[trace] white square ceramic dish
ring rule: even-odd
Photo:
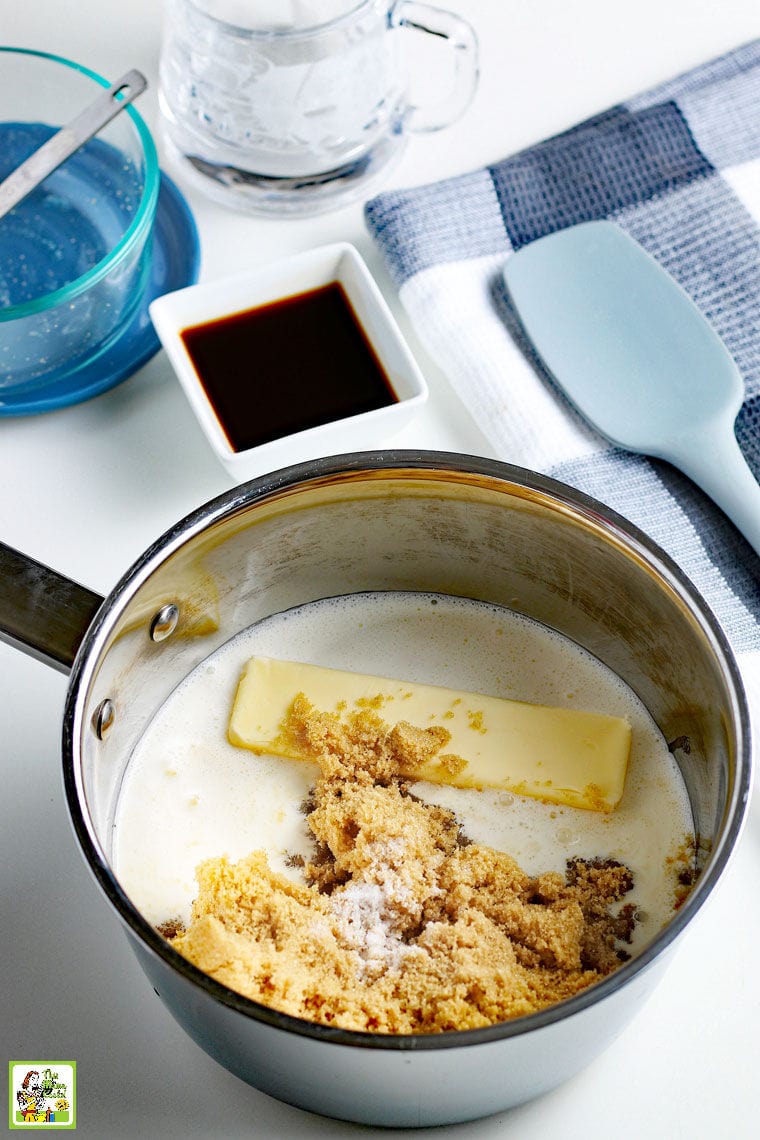
[[[150,305],[150,314],[159,337],[192,408],[217,457],[238,482],[291,463],[337,453],[375,448],[406,425],[427,399],[427,385],[379,289],[359,253],[349,243],[336,243],[292,256],[226,279],[195,285],[160,297]],[[353,414],[331,416],[325,421],[248,446],[234,445],[235,432],[226,429],[204,385],[199,357],[191,355],[184,334],[195,335],[215,324],[285,301],[294,300],[337,283],[389,386],[388,403]],[[244,353],[239,366],[227,369],[233,389],[256,407],[260,398],[264,415],[273,380],[270,368],[252,353]],[[312,379],[306,371],[298,382],[308,386]],[[297,339],[301,334],[296,322],[291,333]]]

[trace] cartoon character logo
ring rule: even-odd
[[[39,1072],[35,1070],[29,1070],[23,1080],[17,1095],[17,1100],[25,1122],[29,1123],[34,1122],[39,1114],[45,1115],[45,1097],[43,1093]]]
[[[75,1128],[75,1123],[72,1108],[75,1077],[75,1063],[63,1063],[55,1068],[42,1064],[37,1067],[11,1062],[11,1101],[10,1128],[21,1128],[30,1125],[48,1125],[58,1128]]]

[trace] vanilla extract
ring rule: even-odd
[[[333,283],[182,330],[181,336],[200,382],[231,448],[237,452],[321,425],[398,403],[399,399],[340,282]]]

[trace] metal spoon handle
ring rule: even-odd
[[[9,175],[0,185],[0,219],[4,216],[70,156],[98,132],[147,87],[147,80],[138,70],[132,69],[99,95],[67,125],[61,128]]]

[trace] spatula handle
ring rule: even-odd
[[[714,421],[702,439],[692,434],[680,444],[676,444],[669,455],[664,456],[676,465],[704,490],[732,521],[760,556],[760,486],[752,473],[737,442],[732,421],[726,419],[717,431]]]

